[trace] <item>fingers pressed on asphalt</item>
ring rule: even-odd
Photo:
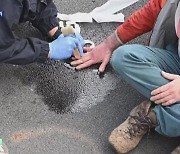
[[[82,49],[86,52],[91,52],[93,48],[89,47],[85,47]]]
[[[77,70],[80,70],[90,66],[93,64],[92,60],[88,60],[90,61],[87,61],[84,63],[76,67]]]
[[[105,72],[104,71],[109,61],[109,59],[107,57],[104,61],[104,63],[103,61],[99,68],[100,73],[101,72]]]
[[[76,66],[74,65],[78,65],[84,63],[85,63],[85,62],[90,60],[89,56],[83,56],[81,59],[77,60],[71,62],[71,65]]]

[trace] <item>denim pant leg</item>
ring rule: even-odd
[[[180,74],[180,58],[176,52],[160,49],[150,47],[141,45],[135,45],[124,45],[115,50],[112,56],[111,60],[111,64],[114,70],[126,80],[130,85],[136,89],[142,94],[150,100],[151,95],[151,91],[169,82],[170,81],[161,76],[161,72],[162,70],[169,73],[176,74]],[[167,107],[164,107],[160,105],[156,105],[154,109],[157,117],[158,125],[156,128],[157,132],[163,135],[170,136],[180,136],[180,102],[176,102],[178,103]]]

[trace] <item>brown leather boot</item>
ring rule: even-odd
[[[149,117],[148,114],[151,110],[151,102],[149,101],[144,101],[139,105],[134,108],[130,113],[130,115],[122,124],[112,131],[111,136],[110,134],[109,140],[110,144],[115,148],[118,153],[126,153],[135,148],[136,147],[143,136],[144,135],[149,131],[151,127],[155,127],[154,123],[152,121]]]
[[[180,144],[176,149],[171,152],[171,154],[180,154]]]

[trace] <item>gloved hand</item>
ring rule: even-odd
[[[83,52],[83,42],[82,40],[84,39],[80,40],[79,41],[80,37],[75,37],[69,36],[69,35],[65,37],[61,34],[57,39],[50,43],[49,44],[50,51],[49,53],[50,59],[59,60],[64,60],[70,58],[72,56],[74,49],[78,48],[79,51],[81,56],[82,56]]]
[[[75,37],[79,40],[82,46],[86,45],[85,44],[85,41],[84,40],[80,34],[79,32],[75,32],[75,34],[70,34],[67,36]],[[81,54],[81,56],[82,56],[82,55]]]
[[[85,45],[85,41],[84,40],[80,34],[81,33],[75,32],[76,39],[77,37],[80,42],[83,47]]]

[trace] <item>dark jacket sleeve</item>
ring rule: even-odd
[[[30,21],[34,27],[36,27],[42,34],[47,35],[48,32],[53,28],[59,25],[57,17],[57,9],[55,5],[52,0],[23,0],[23,12],[20,20],[23,21]]]
[[[48,56],[49,50],[49,46],[48,42],[35,38],[27,38],[23,39],[17,38],[14,34],[12,30],[12,26],[13,24],[17,24],[19,23],[21,18],[22,18],[22,13],[24,9],[23,5],[22,0],[10,0],[6,1],[0,1],[0,11],[3,11],[3,16],[0,16],[0,62],[15,64],[26,64],[34,62],[42,62],[46,61]]]

